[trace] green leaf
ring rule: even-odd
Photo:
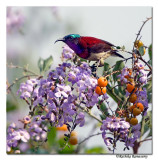
[[[149,137],[153,136],[152,135],[152,130],[151,128],[148,136]]]
[[[43,67],[44,61],[41,57],[38,61],[38,67],[41,73],[43,71]]]
[[[151,44],[148,49],[148,52],[150,60],[152,60],[152,44]]]
[[[105,120],[106,119],[106,115],[102,114],[100,116],[101,120]]]
[[[70,154],[74,153],[75,149],[74,151],[74,146],[70,144],[69,145],[68,143],[69,147],[67,145],[64,149],[65,143],[66,143],[64,139],[65,138],[60,138],[58,141],[58,142],[60,146],[60,147],[58,148],[63,148],[62,150],[60,149],[58,151],[58,153],[63,154]],[[66,137],[66,139],[67,139],[67,138]]]
[[[143,136],[149,129],[152,130],[152,117],[152,112],[150,111],[148,111],[146,116],[143,117],[142,123],[141,136]],[[150,134],[152,134],[152,131],[151,132],[151,133],[149,133],[148,137],[149,135],[152,136]]]
[[[85,153],[88,154],[100,154],[103,153],[101,154],[106,153],[106,151],[103,147],[97,146],[99,147],[94,147],[87,149],[85,149]]]
[[[50,57],[44,60],[45,59],[40,58],[38,61],[38,67],[40,71],[41,72],[49,70],[51,66],[53,61],[53,57],[51,55]]]
[[[141,54],[142,57],[144,54],[144,47],[142,45],[139,49],[139,53]]]
[[[126,94],[125,89],[125,87],[123,86],[118,86],[118,92],[119,92],[123,95],[125,95]]]
[[[56,139],[56,134],[57,136],[56,129],[55,127],[51,127],[49,128],[50,132],[49,130],[47,137],[48,140],[47,141],[49,146],[52,147],[53,145],[54,143],[55,145]]]
[[[116,49],[121,49],[121,47],[120,46],[116,46]]]
[[[104,62],[104,71],[108,71],[110,66],[108,63]]]
[[[103,112],[107,111],[107,108],[105,103],[103,102],[100,106],[100,108]]]
[[[43,67],[43,71],[45,71],[49,70],[51,66],[53,61],[53,57],[51,56],[45,60],[44,61]]]
[[[115,71],[122,70],[124,67],[125,66],[123,61],[121,60],[119,61],[117,61],[113,70],[113,72]],[[121,74],[119,73],[115,73],[116,74],[113,74],[113,79],[115,83],[117,79],[117,75]]]
[[[18,107],[13,103],[11,101],[7,100],[7,112],[15,111]]]
[[[152,81],[148,81],[148,82],[144,87],[146,88],[147,92],[148,103],[152,103]]]

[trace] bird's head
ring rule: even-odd
[[[59,41],[61,41],[65,43],[69,46],[74,45],[72,44],[77,44],[78,40],[81,36],[78,34],[70,34],[66,36],[61,39],[56,40],[55,43]]]

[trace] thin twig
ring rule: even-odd
[[[19,81],[25,78],[27,78],[33,76],[38,76],[36,75],[32,74],[34,75],[27,75],[19,78],[15,80],[12,84],[8,86],[7,91],[9,91],[13,85],[17,83]]]
[[[97,133],[92,135],[91,135],[80,142],[77,144],[80,145],[81,144],[90,138],[101,134],[103,133]]]
[[[147,141],[152,140],[152,138],[147,138],[149,139],[145,139],[138,142],[141,143]]]
[[[29,70],[25,67],[18,66],[14,65],[11,63],[11,64],[6,66],[9,68],[16,68],[21,69],[25,72],[27,72],[33,74],[37,76],[41,76],[39,75],[34,72]]]
[[[102,121],[91,113],[90,111],[85,108],[80,106],[79,104],[78,106],[81,110],[82,108],[82,111],[86,112],[88,115],[95,119],[99,122],[102,123]]]
[[[147,18],[146,21],[144,21],[140,29],[139,29],[138,33],[134,42],[136,42],[137,41],[139,36],[141,32],[141,31],[148,20],[149,22],[149,20],[153,18],[151,17],[149,18]],[[134,51],[134,44],[133,46],[133,53]]]
[[[138,57],[138,59],[140,59],[142,61],[149,67],[150,71],[152,71],[152,67],[141,57]]]

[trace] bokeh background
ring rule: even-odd
[[[53,7],[15,7],[7,8],[7,65],[11,63],[18,66],[24,66],[28,65],[30,70],[39,73],[39,71],[37,63],[40,57],[44,59],[48,58],[51,54],[53,57],[53,61],[52,68],[55,68],[62,61],[60,60],[63,43],[54,44],[55,40],[69,34],[74,33],[84,36],[91,36],[106,40],[118,46],[125,46],[126,50],[131,51],[133,46],[133,43],[140,27],[145,19],[152,16],[152,7],[57,7]],[[7,95],[7,123],[16,122],[20,126],[21,124],[18,120],[23,118],[28,112],[27,105],[17,98],[16,93],[20,84],[18,83],[13,86],[11,94]],[[87,123],[86,127],[76,129],[80,141],[89,135],[100,132],[98,127],[96,130],[97,122],[89,118],[87,118]],[[141,33],[142,37],[141,39],[146,46],[149,46],[152,42],[152,23],[150,20],[143,29]],[[94,146],[100,146],[106,149],[107,153],[111,153],[106,147],[101,136],[95,136],[87,141],[84,145],[88,148],[92,148]],[[7,80],[10,85],[16,78],[21,76],[23,72],[21,69],[15,69],[7,68]],[[143,154],[143,153],[150,154],[152,151],[152,141],[147,141],[140,147],[138,153]],[[123,152],[124,144],[122,143],[118,143],[116,153],[133,153],[132,150],[127,150]],[[112,65],[120,58],[108,58],[106,62]],[[93,113],[98,115],[97,109],[93,108]],[[122,53],[125,58],[130,56],[126,53]],[[10,12],[16,15],[15,17],[10,17]],[[147,60],[149,59],[148,54],[143,57]],[[115,107],[115,103],[111,103],[111,107]],[[12,24],[11,19],[16,23]]]

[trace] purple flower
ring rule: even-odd
[[[140,133],[141,126],[142,125],[138,124],[132,127],[132,131],[131,131],[133,134],[133,138],[134,136],[137,140],[141,135],[141,131]]]
[[[57,84],[57,86],[55,96],[57,97],[61,97],[62,96],[67,98],[68,96],[71,92],[71,88],[72,87],[68,86]]]
[[[103,123],[101,127],[101,130],[108,130],[109,129],[111,131],[116,131],[120,129],[124,129],[125,130],[129,128],[130,126],[128,122],[127,122],[123,119],[115,117],[113,118],[107,117],[106,120],[103,120]]]
[[[123,119],[123,118],[114,117],[110,118],[112,117],[107,117],[104,121],[103,119],[103,123],[100,129],[102,132],[102,136],[106,145],[109,146],[111,144],[113,144],[113,139],[115,139],[117,142],[119,139],[123,140],[127,138],[129,132],[130,124]],[[114,138],[109,137],[106,137],[106,132],[108,131],[109,129],[109,131],[114,133]]]
[[[63,81],[65,79],[66,75],[64,69],[65,68],[61,65],[60,67],[57,67],[55,71],[49,72],[48,79],[48,81],[55,80],[59,79],[59,80]]]
[[[71,84],[75,84],[78,80],[78,79],[75,73],[73,72],[69,72],[68,77],[68,81],[71,82],[73,83]]]
[[[129,73],[127,66],[126,68],[125,66],[122,70],[121,74],[120,74],[116,77],[120,78],[121,81],[125,83],[127,83],[127,79],[124,77],[130,74]]]
[[[136,142],[136,138],[129,138],[127,137],[125,141],[126,148],[127,147],[133,147],[134,145],[135,140]]]
[[[11,123],[8,127],[8,128],[7,132],[11,134],[13,133],[16,127],[16,124],[15,123]]]
[[[96,104],[97,104],[99,100],[98,97],[99,97],[98,94],[95,94],[91,96],[90,99],[87,100],[86,105],[88,107],[92,107]]]
[[[45,139],[47,135],[47,131],[46,133],[47,127],[42,123],[44,122],[46,118],[51,118],[51,114],[49,114],[49,117],[41,118],[45,116],[38,116],[34,117],[33,121],[29,124],[29,132],[32,140],[38,141],[45,140]]]
[[[38,81],[34,79],[30,79],[32,80],[28,80],[24,83],[21,83],[20,86],[19,90],[17,92],[18,95],[21,91],[21,95],[20,98],[24,99],[25,98],[30,98],[31,96],[32,90],[33,92],[33,88],[38,82]]]
[[[23,140],[21,141],[26,142],[30,139],[30,135],[29,134],[26,130],[22,129],[18,129],[20,130],[14,131],[12,135],[13,135],[15,140]]]
[[[9,134],[7,137],[7,150],[10,150],[10,147],[17,147],[18,143],[18,142],[15,138],[13,134]]]
[[[148,102],[147,95],[147,91],[144,87],[143,90],[144,91],[138,91],[137,93],[138,101],[136,102],[139,102],[143,104],[145,108],[148,107]]]
[[[139,70],[144,69],[144,65],[141,63],[139,62],[135,64],[136,66]]]
[[[85,116],[83,112],[80,112],[77,116],[76,121],[75,121],[77,125],[78,123],[80,127],[84,126],[85,121],[84,117],[85,119]]]
[[[75,55],[73,50],[66,45],[63,47],[62,57],[65,59],[72,59],[74,56]]]

